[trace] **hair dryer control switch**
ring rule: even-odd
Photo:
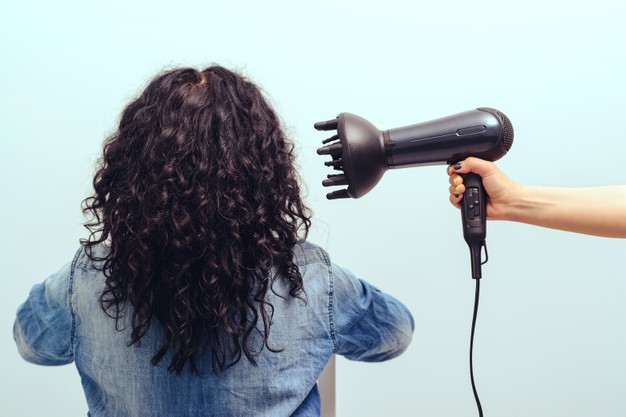
[[[464,199],[464,203],[466,206],[467,218],[468,222],[466,226],[469,227],[480,227],[480,215],[482,207],[482,203],[480,200],[480,193],[478,187],[473,187],[468,189]]]

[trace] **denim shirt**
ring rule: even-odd
[[[266,296],[275,308],[269,339],[269,347],[281,350],[275,353],[265,349],[258,354],[256,367],[243,357],[236,365],[219,372],[206,372],[199,376],[184,369],[180,376],[167,371],[171,351],[155,367],[149,362],[161,340],[161,327],[154,321],[138,346],[130,346],[130,313],[125,312],[116,330],[115,320],[107,316],[100,307],[99,296],[104,288],[104,276],[98,265],[90,261],[81,247],[72,261],[32,289],[27,300],[19,307],[14,328],[14,336],[20,353],[25,360],[42,365],[62,365],[74,362],[79,372],[89,408],[88,416],[147,416],[162,417],[185,416],[320,416],[320,400],[316,382],[327,361],[335,353],[353,360],[377,362],[391,359],[402,353],[410,343],[414,325],[412,316],[403,304],[347,271],[331,263],[326,251],[305,241],[294,248],[294,259],[303,277],[306,302],[294,298],[277,296],[288,294],[288,288],[280,278]],[[104,253],[105,247],[95,247],[96,255]],[[210,355],[204,354],[204,359],[210,366]]]

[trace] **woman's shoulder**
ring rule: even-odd
[[[73,263],[74,268],[77,268],[85,270],[92,270],[101,271],[103,268],[105,260],[111,250],[106,244],[102,243],[93,245],[89,245],[82,243],[75,255]]]
[[[294,263],[299,266],[304,266],[313,263],[321,263],[327,266],[331,265],[329,254],[324,249],[317,245],[307,241],[301,241],[295,245],[293,251],[294,259]]]

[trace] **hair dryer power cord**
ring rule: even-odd
[[[483,417],[483,413],[482,408],[478,394],[476,388],[474,379],[473,364],[473,349],[475,328],[478,310],[479,303],[480,285],[480,279],[475,279],[476,284],[474,306],[472,324],[471,328],[470,351],[470,371],[471,383],[475,400],[478,408],[479,417]]]

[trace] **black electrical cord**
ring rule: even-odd
[[[474,379],[473,364],[473,349],[475,328],[478,310],[479,301],[480,285],[480,279],[475,279],[476,283],[475,295],[473,315],[471,330],[470,347],[470,371],[471,383],[473,392],[477,407],[478,407],[479,417],[483,417],[483,413],[482,408],[478,394],[476,388]]]

